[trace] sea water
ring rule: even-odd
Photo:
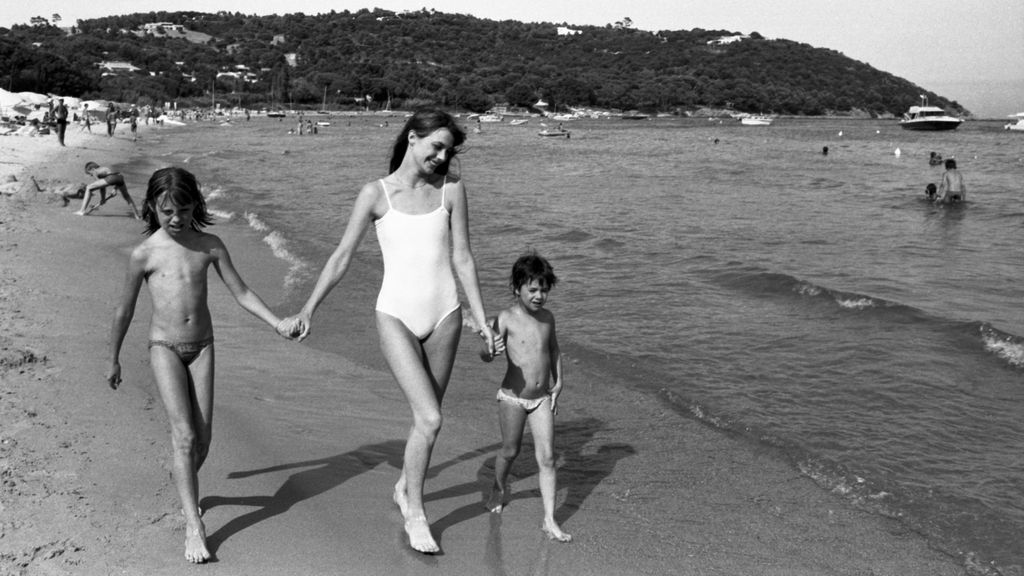
[[[492,312],[505,301],[510,263],[525,250],[535,249],[551,260],[561,280],[551,297],[563,348],[597,372],[628,373],[630,386],[660,398],[683,418],[696,418],[781,454],[804,474],[859,506],[903,520],[948,553],[967,553],[1008,566],[1024,564],[1024,313],[1020,267],[1024,253],[1024,134],[1003,131],[1000,122],[968,122],[954,132],[903,132],[893,120],[779,119],[770,127],[747,127],[731,120],[660,118],[647,121],[599,120],[567,122],[570,139],[539,138],[540,118],[525,125],[489,124],[469,136],[455,166],[469,192],[472,240],[485,297]],[[148,165],[179,164],[200,174],[210,206],[222,220],[252,227],[290,268],[283,288],[300,303],[343,231],[360,185],[385,175],[391,145],[404,119],[400,116],[335,116],[314,135],[289,135],[294,118],[199,124],[146,134]],[[939,182],[944,168],[928,164],[931,151],[956,160],[967,185],[968,203],[951,209],[924,201],[925,185]],[[345,296],[371,305],[380,280],[379,251],[370,231],[356,256],[362,279]]]

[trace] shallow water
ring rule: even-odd
[[[470,190],[472,242],[490,311],[505,302],[507,269],[518,254],[533,247],[551,259],[561,280],[549,303],[558,318],[561,346],[597,373],[624,374],[636,388],[659,396],[683,417],[695,417],[769,447],[824,486],[873,511],[898,516],[948,552],[973,552],[1002,566],[1024,564],[1024,454],[1024,321],[1018,271],[1024,249],[1018,235],[1023,217],[1024,135],[1002,131],[998,122],[968,122],[952,133],[903,132],[894,121],[781,119],[768,128],[702,119],[570,122],[571,140],[538,138],[539,120],[523,126],[489,125],[468,139],[458,167]],[[261,231],[269,248],[292,266],[284,284],[298,303],[340,236],[359,185],[385,174],[389,146],[403,118],[335,117],[317,136],[288,136],[289,123],[262,118],[225,127],[207,124],[156,134],[146,144],[162,163],[184,165],[199,174],[212,208],[224,217]],[[967,205],[945,209],[922,201],[924,186],[940,179],[942,168],[928,165],[930,151],[956,158],[969,190]],[[380,280],[376,242],[371,231],[361,245],[360,282],[347,293],[371,304]]]

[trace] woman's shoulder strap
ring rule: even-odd
[[[393,208],[390,200],[390,196],[388,190],[385,180],[383,178],[379,180],[380,184],[388,205],[389,210]]]

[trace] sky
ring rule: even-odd
[[[648,31],[706,29],[745,33],[757,32],[767,38],[781,38],[830,49],[900,77],[957,102],[982,118],[1001,118],[1024,111],[1024,3],[1020,0],[745,0],[641,0],[634,3],[605,0],[518,0],[510,2],[475,0],[238,0],[37,0],[31,1],[1,0],[0,25],[27,24],[33,16],[61,15],[60,25],[69,26],[79,19],[153,11],[239,12],[243,14],[309,13],[380,8],[395,11],[430,9],[496,20],[603,26],[630,18],[635,28]]]

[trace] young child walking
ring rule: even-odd
[[[501,311],[491,324],[498,340],[497,353],[504,351],[507,358],[507,370],[497,394],[499,420],[502,436],[502,446],[496,457],[494,485],[486,506],[492,513],[501,513],[509,497],[508,477],[512,464],[520,451],[525,426],[528,421],[533,436],[544,515],[542,530],[552,539],[562,542],[571,542],[571,535],[561,530],[554,517],[556,486],[556,472],[554,462],[554,417],[557,412],[557,402],[564,384],[554,316],[545,306],[550,290],[558,281],[549,262],[534,252],[519,258],[513,265],[510,281],[515,300],[511,307]],[[480,357],[489,362],[494,358],[493,354],[483,350]]]
[[[245,309],[277,329],[281,321],[239,276],[221,239],[201,230],[212,222],[194,175],[184,169],[172,167],[156,171],[149,181],[143,212],[148,237],[130,253],[123,295],[114,316],[111,340],[111,364],[106,381],[115,390],[121,383],[120,350],[133,316],[142,282],[147,282],[152,302],[152,313],[149,337],[150,358],[156,384],[170,421],[172,452],[172,473],[178,492],[186,524],[185,558],[190,562],[202,563],[211,558],[198,505],[198,472],[208,454],[211,442],[214,388],[214,349],[213,328],[207,301],[207,270],[213,266],[237,302]]]

